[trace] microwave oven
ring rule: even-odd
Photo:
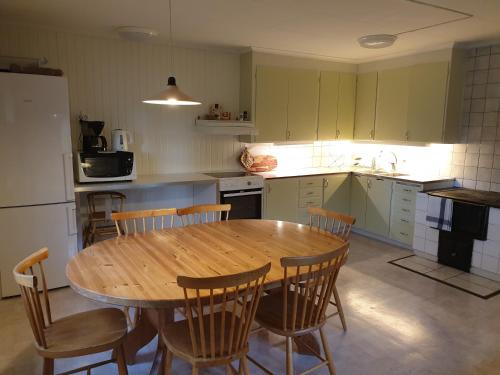
[[[77,154],[76,167],[78,173],[77,178],[79,183],[94,182],[121,181],[129,181],[137,179],[136,166],[133,152],[123,151],[100,151],[98,152],[81,152]]]

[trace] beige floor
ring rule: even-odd
[[[337,368],[338,374],[438,374],[442,375],[459,374],[500,374],[500,296],[484,300],[387,263],[409,252],[358,236],[353,236],[350,260],[339,276],[339,289],[347,316],[348,332],[344,334],[336,318],[328,324],[327,330]],[[39,374],[41,362],[33,350],[31,333],[19,299],[14,298],[0,301],[0,374]],[[284,347],[279,345],[282,339],[269,334],[263,333],[253,337],[250,344],[252,354],[278,375],[284,373]],[[66,288],[51,293],[55,317],[99,306]],[[139,353],[138,363],[129,367],[129,374],[147,374],[149,369],[155,343],[153,342]],[[60,372],[83,364],[88,358],[56,361],[56,371]],[[298,370],[314,363],[314,359],[304,356],[295,356],[295,363]],[[175,374],[191,373],[189,367],[179,360],[174,361]],[[112,364],[92,371],[93,374],[113,374],[117,371]],[[207,370],[204,374],[224,374],[223,369]],[[250,370],[256,374],[262,373],[253,365]],[[318,374],[328,373],[324,370]]]

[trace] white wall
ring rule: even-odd
[[[203,105],[198,107],[176,108],[143,104],[141,100],[156,93],[164,87],[169,74],[170,57],[168,45],[139,43],[9,25],[0,25],[0,56],[48,57],[50,67],[62,69],[69,83],[72,136],[73,144],[75,149],[79,134],[78,116],[80,112],[88,115],[89,119],[106,121],[105,134],[110,142],[110,132],[114,127],[132,130],[135,140],[132,151],[136,152],[139,174],[168,173],[196,171],[234,169],[238,167],[236,155],[241,148],[237,138],[230,136],[207,136],[194,131],[194,119],[208,110],[209,104],[220,103],[224,109],[236,113],[239,109],[239,55],[227,52],[182,48],[175,48],[174,71],[180,88],[194,97],[202,101]]]

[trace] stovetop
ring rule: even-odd
[[[455,188],[453,189],[441,190],[428,192],[429,195],[452,199],[470,203],[474,203],[479,204],[486,205],[491,207],[500,208],[500,193],[494,192],[477,190],[462,188]]]
[[[247,172],[241,171],[242,172],[237,171],[235,172],[221,172],[205,173],[206,175],[217,178],[230,178],[239,177],[252,176],[252,174]]]

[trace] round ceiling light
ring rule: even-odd
[[[373,49],[384,48],[392,46],[397,39],[397,35],[387,34],[375,34],[373,35],[368,35],[360,37],[358,41],[361,47]]]
[[[124,39],[137,42],[141,42],[146,41],[158,36],[160,34],[155,30],[146,28],[130,26],[125,26],[123,27],[118,27],[116,30],[119,35]]]

